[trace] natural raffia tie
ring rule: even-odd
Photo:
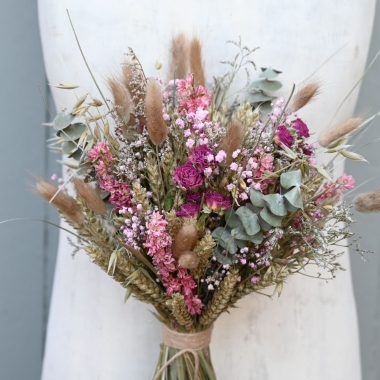
[[[198,379],[199,364],[199,360],[198,355],[196,351],[201,350],[209,346],[211,340],[211,336],[213,328],[212,324],[207,330],[197,333],[181,333],[171,330],[167,326],[163,324],[162,327],[162,331],[163,343],[167,346],[177,349],[181,350],[170,359],[157,373],[154,378],[154,380],[158,380],[160,376],[167,367],[180,356],[188,352],[194,356],[195,363],[194,374],[194,380]]]

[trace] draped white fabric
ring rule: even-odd
[[[69,82],[77,84],[99,97],[80,54],[71,30],[65,8],[69,9],[86,57],[97,79],[104,86],[106,76],[116,71],[128,46],[133,47],[148,75],[166,77],[165,72],[171,35],[176,32],[196,33],[204,43],[207,78],[224,73],[226,69],[218,60],[232,58],[237,51],[224,41],[241,37],[245,45],[262,47],[252,56],[259,67],[271,66],[284,72],[280,78],[284,84],[284,94],[288,93],[293,82],[298,83],[316,70],[333,54],[342,49],[318,70],[317,76],[324,81],[323,95],[300,114],[312,130],[317,132],[328,126],[333,115],[343,99],[363,73],[372,29],[375,0],[297,1],[264,1],[250,0],[230,1],[140,0],[136,2],[117,0],[63,0],[57,1],[39,0],[39,14],[44,55],[49,83]],[[301,276],[289,278],[279,299],[271,300],[258,294],[240,300],[239,307],[224,315],[216,322],[211,348],[218,379],[303,380],[339,379],[356,380],[361,379],[357,320],[347,253],[342,260],[347,271],[339,273],[335,281],[327,283]],[[42,380],[150,379],[158,356],[161,328],[147,306],[132,299],[123,305],[124,290],[96,266],[90,263],[84,252],[79,252],[73,261],[65,232],[60,237]],[[71,106],[75,100],[72,92],[53,89],[57,109]],[[339,120],[352,114],[357,95],[356,89],[343,105],[335,120]],[[158,72],[155,65],[157,60],[164,65]]]

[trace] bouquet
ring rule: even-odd
[[[198,39],[179,35],[173,38],[169,80],[165,83],[159,78],[147,78],[135,53],[130,49],[127,61],[121,67],[121,73],[107,81],[113,100],[106,98],[97,84],[102,101],[87,93],[80,95],[71,109],[58,113],[52,124],[55,135],[49,142],[51,148],[68,156],[64,164],[70,168],[68,180],[73,183],[73,190],[41,179],[36,185],[36,191],[57,208],[60,214],[73,228],[78,241],[76,248],[85,250],[92,261],[126,289],[126,299],[132,296],[155,307],[155,315],[163,325],[163,341],[154,379],[216,379],[209,348],[213,324],[223,312],[230,311],[240,299],[253,292],[271,296],[281,294],[285,282],[292,274],[301,274],[312,265],[321,269],[316,278],[332,278],[341,267],[335,246],[346,246],[345,240],[352,236],[350,206],[342,201],[342,194],[354,188],[354,178],[345,174],[333,180],[333,164],[336,157],[364,160],[360,155],[349,150],[348,140],[355,132],[369,125],[371,119],[351,118],[327,129],[314,142],[307,124],[295,114],[319,93],[319,83],[313,80],[305,83],[285,100],[273,95],[282,85],[277,79],[280,71],[263,67],[258,81],[251,81],[249,68],[257,69],[251,57],[255,50],[231,41],[239,51],[232,61],[223,61],[230,69],[223,77],[214,77],[213,86],[206,86],[201,44]],[[360,195],[356,200],[357,208],[364,212],[377,209],[380,196],[376,193]],[[235,94],[229,94],[231,85],[242,68],[246,69],[247,84]],[[315,158],[321,153],[333,155],[329,163],[320,166]],[[84,91],[74,84],[59,84],[63,90]]]

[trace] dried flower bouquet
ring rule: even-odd
[[[361,156],[348,150],[350,134],[370,123],[359,118],[349,119],[324,131],[319,137],[319,144],[312,143],[308,125],[294,114],[311,101],[320,90],[316,80],[305,84],[286,100],[272,96],[282,85],[276,78],[280,72],[269,68],[263,69],[259,81],[251,82],[248,67],[256,68],[250,57],[254,51],[235,41],[238,52],[234,60],[222,62],[231,68],[223,77],[214,78],[212,89],[207,89],[200,40],[179,35],[172,40],[172,58],[169,81],[165,84],[160,78],[147,78],[140,63],[131,49],[119,75],[107,80],[114,100],[105,99],[98,85],[102,101],[84,93],[70,109],[59,112],[52,124],[56,135],[50,141],[50,147],[69,156],[66,163],[71,169],[70,179],[75,187],[75,195],[46,181],[37,182],[36,191],[58,209],[60,214],[75,230],[79,243],[93,261],[126,289],[126,300],[131,295],[155,307],[155,315],[164,325],[164,338],[155,379],[216,379],[208,347],[212,326],[220,314],[232,308],[238,300],[251,293],[280,295],[287,277],[305,270],[310,265],[318,266],[331,279],[340,267],[334,245],[345,246],[345,239],[352,236],[350,206],[341,201],[342,193],[354,188],[354,178],[345,174],[332,180],[333,161],[322,167],[317,164],[316,154],[327,153],[363,161]],[[247,71],[247,83],[231,105],[227,101],[227,94],[238,72],[244,66]],[[78,86],[62,83],[58,88],[81,91]],[[363,197],[356,202],[362,211],[369,207]],[[272,286],[270,294],[263,292]],[[378,193],[374,202],[380,203]]]

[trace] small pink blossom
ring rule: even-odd
[[[220,163],[221,162],[227,157],[226,153],[224,152],[226,151],[220,150],[215,157],[215,160]]]

